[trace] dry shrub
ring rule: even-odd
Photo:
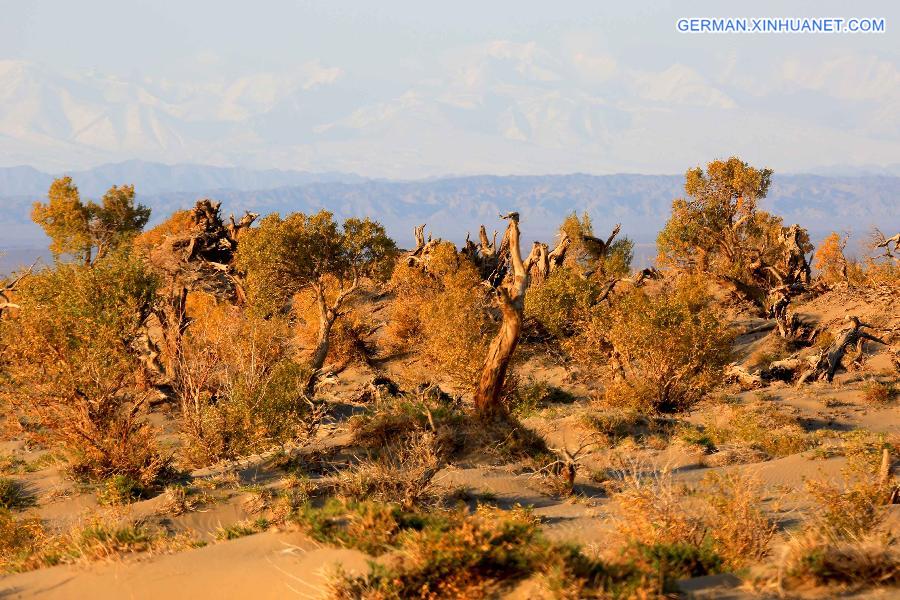
[[[40,518],[34,517],[16,518],[7,509],[0,509],[0,572],[7,573],[31,570],[52,562],[43,560],[42,553],[49,545],[50,538],[42,525]]]
[[[863,399],[866,403],[878,406],[886,406],[893,402],[900,392],[893,383],[886,383],[875,380],[869,380],[864,385],[862,389],[863,395]]]
[[[375,459],[361,461],[350,468],[332,476],[323,483],[324,487],[340,498],[359,501],[366,500],[388,503],[395,503],[405,508],[434,504],[439,498],[433,479],[437,473],[445,464],[441,449],[435,445],[434,433],[427,432],[403,444],[385,448],[381,455]]]
[[[619,473],[619,487],[614,496],[619,518],[616,523],[618,535],[624,546],[636,544],[645,546],[666,545],[687,545],[698,547],[702,545],[707,536],[706,525],[697,506],[689,501],[686,489],[676,484],[669,472],[655,473],[646,476],[636,466]]]
[[[153,483],[169,464],[156,447],[155,432],[143,417],[148,394],[138,383],[143,367],[136,349],[143,334],[142,323],[148,314],[155,295],[156,282],[137,258],[118,252],[88,266],[61,263],[27,278],[19,287],[17,301],[21,308],[13,318],[0,320],[3,370],[0,387],[3,397],[32,423],[25,432],[33,438],[59,445],[71,464],[72,473],[84,479],[101,480],[113,475],[127,475],[146,485]]]
[[[436,368],[437,372],[463,388],[468,389],[474,386],[483,364],[491,327],[488,317],[489,300],[477,270],[471,262],[457,253],[455,247],[449,243],[442,243],[435,248],[430,256],[427,273],[399,262],[391,281],[394,297],[387,334],[395,348],[406,350],[418,348],[426,360]]]
[[[185,456],[192,465],[203,465],[257,451],[290,441],[306,439],[315,432],[319,420],[319,411],[302,392],[309,377],[309,369],[297,360],[290,327],[286,319],[275,317],[265,319],[252,312],[242,312],[234,307],[216,304],[207,297],[198,297],[191,304],[192,323],[184,338],[176,385],[181,411],[181,426],[185,441]]]
[[[759,561],[769,554],[771,542],[778,527],[765,515],[762,509],[761,485],[757,479],[735,471],[730,473],[714,474],[708,479],[705,491],[705,498],[711,510],[707,516],[714,547],[730,569],[739,568],[753,561]]]
[[[800,424],[797,418],[779,411],[775,405],[767,402],[758,402],[746,405],[723,405],[718,408],[719,413],[706,417],[703,432],[717,450],[728,451],[737,459],[741,457],[750,458],[752,462],[769,457],[782,457],[808,450],[816,444],[815,439]],[[730,462],[746,462],[739,459]]]
[[[664,289],[652,296],[640,289],[634,289],[616,298],[609,310],[600,310],[587,331],[587,342],[610,349],[610,363],[615,379],[607,388],[604,401],[613,406],[629,407],[650,413],[683,411],[694,405],[722,381],[724,366],[730,361],[730,347],[732,336],[725,323],[721,321],[699,281],[692,278],[683,278],[675,287]]]
[[[858,538],[835,540],[820,535],[813,531],[807,531],[789,541],[781,566],[781,584],[788,589],[804,586],[838,585],[852,589],[869,586],[900,586],[900,545],[897,540],[886,534],[867,535]]]
[[[627,561],[659,582],[658,592],[669,591],[674,580],[683,577],[703,575],[745,566],[748,562],[761,559],[768,554],[775,527],[762,510],[758,482],[737,473],[708,479],[698,491],[675,484],[669,471],[644,475],[634,465],[619,474],[618,488],[613,495],[618,514],[617,527],[618,551],[622,560]]]
[[[836,584],[845,587],[900,585],[900,553],[896,539],[884,526],[888,513],[887,503],[893,486],[892,481],[872,472],[870,465],[862,463],[850,466],[845,481],[835,482],[818,480],[806,481],[806,488],[814,499],[812,515],[802,531],[791,539],[786,547],[781,567],[782,583],[789,588],[801,585],[827,585]]]
[[[872,287],[884,286],[895,289],[900,282],[900,265],[896,260],[892,260],[883,254],[879,257],[870,257],[865,260],[864,269],[865,284]],[[884,253],[882,249],[876,249],[872,246],[879,241],[873,236],[870,241],[870,246],[874,252]]]
[[[884,505],[888,495],[888,486],[874,478],[865,478],[848,485],[817,480],[806,481],[806,489],[815,499],[812,526],[821,534],[831,539],[850,539],[862,536],[873,531],[883,522],[886,515]]]

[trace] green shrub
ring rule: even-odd
[[[585,333],[584,343],[607,350],[612,379],[606,389],[605,400],[611,406],[626,407],[648,413],[669,413],[688,409],[722,382],[724,366],[730,361],[732,335],[712,305],[700,282],[686,277],[674,287],[669,286],[653,296],[640,289],[633,289],[617,297],[610,308],[598,308]]]
[[[564,267],[555,270],[543,281],[528,288],[525,300],[525,316],[538,320],[549,332],[560,338],[569,337],[577,331],[579,321],[586,317],[599,292],[598,286],[593,280],[585,278],[573,267]]]
[[[144,496],[147,489],[136,480],[126,475],[114,475],[106,480],[102,485],[97,495],[99,503],[107,505],[118,505],[127,504],[139,499]]]

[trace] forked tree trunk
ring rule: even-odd
[[[521,257],[518,222],[518,213],[512,213],[508,216],[509,220],[506,237],[509,243],[509,255],[512,273],[510,279],[498,286],[497,295],[502,313],[502,322],[499,331],[489,347],[481,377],[474,396],[476,410],[483,416],[489,416],[502,412],[501,399],[502,388],[511,358],[518,343],[522,328],[525,293],[529,282],[529,270],[534,259],[534,249],[524,263]]]
[[[322,369],[326,361],[330,345],[330,332],[339,314],[340,309],[345,299],[358,288],[358,278],[354,277],[352,285],[340,292],[331,307],[327,303],[325,282],[320,280],[314,287],[319,313],[319,326],[317,336],[317,343],[310,361],[311,373],[304,390],[307,395],[313,395]]]

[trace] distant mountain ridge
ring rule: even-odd
[[[131,160],[118,163],[111,163],[85,170],[66,171],[54,174],[46,173],[29,166],[0,167],[0,197],[27,195],[44,195],[54,178],[64,175],[71,176],[83,194],[90,196],[99,196],[111,186],[125,183],[132,184],[144,194],[153,194],[213,190],[217,189],[256,190],[287,186],[295,186],[318,182],[359,182],[365,179],[356,175],[340,173],[311,173],[302,171],[273,169],[257,170],[235,167],[222,167],[188,164],[169,165],[139,160]]]
[[[171,166],[132,161],[71,174],[85,197],[97,198],[112,184],[134,183],[140,200],[154,210],[151,224],[161,221],[177,209],[191,206],[198,198],[209,197],[222,201],[225,213],[252,210],[260,213],[329,210],[339,218],[367,215],[382,222],[401,245],[410,244],[413,225],[425,223],[433,234],[459,243],[483,223],[489,228],[503,228],[496,215],[515,209],[522,213],[523,231],[528,239],[551,240],[566,213],[587,211],[600,233],[622,222],[623,232],[645,246],[637,253],[645,260],[654,253],[652,243],[669,214],[672,200],[683,195],[683,175],[616,175],[470,176],[411,181],[371,180],[336,173],[320,175],[293,171],[260,171],[186,165]],[[762,202],[764,208],[782,216],[787,223],[800,223],[818,238],[832,230],[852,232],[857,241],[875,225],[888,232],[900,228],[900,177],[882,176],[844,177],[775,174],[769,197]],[[18,249],[14,256],[23,257],[21,250],[46,247],[42,232],[29,220],[30,204],[44,196],[53,176],[27,167],[0,169],[0,250]]]

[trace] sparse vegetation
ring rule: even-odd
[[[141,234],[149,213],[129,186],[112,188],[100,203],[83,203],[71,179],[60,179],[33,213],[53,241],[54,265],[22,272],[0,287],[0,407],[3,413],[4,456],[0,457],[0,570],[7,572],[193,548],[201,544],[181,530],[203,510],[227,524],[207,533],[223,544],[251,534],[267,544],[276,530],[299,529],[319,543],[355,549],[375,559],[364,574],[337,573],[328,583],[333,598],[463,598],[525,593],[532,597],[662,598],[677,593],[680,580],[725,572],[751,578],[777,568],[781,587],[840,585],[848,589],[898,584],[897,531],[887,504],[897,501],[896,461],[900,439],[879,421],[896,401],[896,319],[890,309],[897,240],[876,235],[870,246],[888,253],[857,264],[843,255],[847,239],[830,235],[815,254],[819,279],[810,281],[808,234],[756,206],[767,194],[772,173],[731,157],[687,172],[685,192],[658,240],[659,265],[632,272],[634,246],[617,225],[601,239],[587,214],[566,217],[553,249],[539,242],[520,248],[520,212],[508,212],[502,239],[482,228],[460,248],[415,229],[416,246],[402,256],[379,222],[351,217],[339,225],[328,211],[223,219],[220,204],[208,198]],[[603,539],[584,548],[558,541],[589,522],[604,530]],[[62,502],[97,495],[98,512],[72,524]],[[860,310],[849,321],[874,333],[850,337],[832,305],[845,302]],[[817,468],[845,470],[841,483],[806,476]],[[58,462],[72,482],[49,477]],[[769,461],[756,476],[745,464]],[[538,496],[540,509],[521,508]]]
[[[178,380],[175,387],[180,405],[182,434],[185,438],[185,459],[190,465],[206,465],[292,441],[301,441],[314,434],[321,415],[315,404],[302,394],[311,372],[299,359],[287,319],[277,316],[265,319],[253,313],[243,314],[232,307],[214,303],[206,296],[198,296],[190,305],[193,322],[183,341]]]
[[[4,477],[0,477],[0,509],[5,510],[20,510],[32,506],[35,502],[34,496],[28,490],[24,484],[20,481]]]
[[[744,405],[721,406],[715,415],[711,415],[706,419],[702,434],[709,440],[711,447],[720,451],[730,450],[733,457],[750,456],[756,458],[750,462],[758,461],[761,456],[755,455],[751,451],[763,452],[761,458],[783,457],[805,451],[815,446],[816,442],[815,437],[808,433],[794,416],[784,413],[775,405],[763,401]]]
[[[891,404],[897,397],[900,392],[893,383],[886,383],[875,380],[868,380],[863,388],[863,398],[867,403],[878,406],[883,406]]]

